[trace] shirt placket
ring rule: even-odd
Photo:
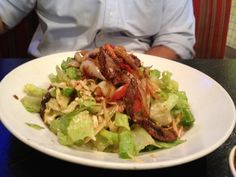
[[[117,27],[118,23],[118,18],[119,20],[118,15],[118,1],[116,0],[105,0],[105,11],[104,20],[104,24],[103,24],[105,29],[110,29],[114,27],[114,26]]]
[[[119,19],[118,14],[119,16],[118,4],[118,0],[103,0],[104,2],[104,13],[103,22],[101,28],[98,32],[96,36],[94,41],[95,47],[97,47],[101,45],[106,41],[112,37],[112,33],[117,29],[115,28],[119,28]]]

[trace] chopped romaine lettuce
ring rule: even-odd
[[[99,132],[99,136],[100,135],[105,138],[109,141],[109,143],[114,145],[118,144],[118,140],[119,142],[118,137],[118,133],[112,132],[105,129],[103,129]]]
[[[69,57],[67,57],[67,59],[62,61],[61,66],[62,69],[65,70],[69,67],[71,66],[67,65],[75,58]]]
[[[141,127],[137,125],[134,126],[136,127],[132,130],[133,136],[134,134],[135,147],[138,153],[143,150],[146,151],[151,151],[155,149],[164,149],[173,147],[178,145],[186,141],[178,139],[172,142],[161,142],[153,139],[146,131],[146,130]]]
[[[188,99],[185,93],[185,92],[182,91],[177,93],[178,97],[179,98],[177,103],[173,110],[172,109],[172,113],[175,115],[179,115],[180,113],[181,117],[181,122],[184,127],[191,127],[193,124],[195,120],[193,115],[190,109],[189,102],[188,104]]]
[[[188,127],[192,126],[194,122],[194,118],[190,109],[190,108],[187,97],[185,93],[186,92],[180,91],[178,89],[178,84],[175,80],[171,79],[172,75],[169,71],[165,71],[161,73],[161,77],[160,75],[158,79],[158,72],[154,70],[155,71],[151,70],[150,74],[150,78],[153,80],[158,83],[161,89],[159,94],[161,99],[160,100],[152,101],[150,112],[150,118],[154,121],[161,124],[162,125],[166,125],[170,123],[171,123],[171,118],[173,114],[175,118],[177,115],[181,115],[181,124],[186,127]],[[154,76],[157,75],[156,77]]]
[[[58,79],[56,75],[51,73],[51,75],[50,73],[48,77],[51,83],[55,83],[58,82]]]
[[[57,66],[56,67],[57,77],[57,81],[60,82],[68,82],[70,80],[66,73],[64,73],[64,71],[59,68],[61,67]]]
[[[56,99],[55,98],[51,98],[46,104],[46,106],[48,110],[60,111],[61,109],[61,108]]]
[[[96,141],[93,141],[94,146],[98,149],[98,150],[103,151],[107,148],[112,146],[113,149],[117,149],[119,141],[118,134],[119,133],[109,131],[105,129],[102,129],[96,136]]]
[[[141,127],[137,125],[135,125],[133,130],[132,131],[134,138],[135,146],[135,150],[136,148],[137,153],[144,149],[146,146],[151,145],[155,145],[155,141],[154,140],[146,131],[146,130]]]
[[[79,69],[78,71],[78,69],[74,67],[69,64],[72,60],[73,60],[75,59],[71,57],[69,57],[65,60],[63,60],[61,64],[61,68],[64,72],[69,78],[70,79],[72,79],[79,80],[81,76],[81,73]]]
[[[116,112],[115,117],[115,124],[117,127],[121,127],[126,129],[129,130],[130,130],[129,121],[129,116],[128,116],[125,114],[119,113],[121,112]]]
[[[78,74],[78,70],[74,67],[70,67],[66,69],[65,72],[70,79],[73,79],[78,80],[80,78]]]
[[[89,137],[93,139],[94,139],[94,131],[92,117],[89,113],[88,111],[83,111],[73,117],[69,124],[69,125],[67,128],[68,136],[71,138],[72,142],[76,143],[77,142],[81,140],[84,140],[84,138]]]
[[[80,107],[86,107],[87,110],[92,113],[95,114],[101,111],[102,109],[102,108],[101,104],[96,102],[95,100],[90,99],[86,100],[80,99],[78,100]]]
[[[166,92],[173,92],[178,91],[178,84],[174,79],[173,81],[171,77],[172,75],[173,74],[168,71],[163,71],[165,72],[162,72],[160,85],[161,89],[165,91]]]
[[[87,137],[94,138],[94,135],[93,124],[91,116],[88,111],[84,111],[84,108],[83,108],[70,113],[63,116],[52,121],[50,125],[50,129],[56,134],[57,134],[59,142],[64,145],[71,145],[79,143],[82,140]]]
[[[72,112],[77,108],[79,104],[77,100],[75,99],[74,101],[70,102],[70,104],[66,107],[68,108],[62,110],[60,111],[66,114]]]
[[[38,97],[26,96],[25,96],[20,100],[22,104],[27,111],[36,113],[40,112],[41,105],[41,101],[42,99]]]
[[[160,149],[172,148],[172,147],[176,146],[185,142],[185,140],[182,140],[178,139],[172,142],[165,142],[155,141],[155,146],[159,148]]]
[[[133,158],[136,154],[137,156],[137,152],[135,148],[135,143],[133,135],[131,131],[130,131],[124,130],[126,131],[122,131],[119,135],[119,155],[120,157],[125,159],[129,158]]]
[[[104,137],[99,134],[97,134],[96,137],[96,141],[92,141],[93,146],[97,149],[95,150],[101,151],[105,151],[105,149],[109,147],[111,145],[112,145],[111,141]]]
[[[180,91],[176,93],[178,95],[179,99],[177,103],[177,107],[182,107],[186,108],[189,107],[188,99],[185,92],[181,91]]]
[[[60,106],[62,109],[66,109],[69,103],[70,99],[70,98],[62,94],[62,92],[60,88],[57,88],[56,91],[56,98],[57,102]]]
[[[181,122],[183,126],[188,127],[192,126],[195,120],[192,113],[189,109],[185,108],[183,108],[181,112],[182,114]]]
[[[74,144],[74,143],[70,137],[66,134],[63,133],[59,131],[57,135],[59,143],[63,145],[70,146]]]
[[[68,87],[63,89],[62,90],[63,95],[68,96],[66,97],[70,97],[75,91],[75,89],[73,88]]]
[[[149,72],[149,76],[151,80],[155,80],[159,79],[159,78],[161,74],[161,72],[156,69],[150,69]]]
[[[163,108],[169,111],[170,111],[175,107],[179,100],[179,99],[178,95],[171,93],[173,94],[169,94],[169,96],[167,100],[166,101],[162,103]]]
[[[52,121],[49,127],[52,131],[53,132],[56,134],[59,132],[64,133],[62,134],[67,134],[67,127],[68,127],[70,122],[74,116],[81,112],[85,110],[85,108],[81,108],[79,109],[64,115]]]
[[[32,84],[27,84],[23,87],[25,88],[23,89],[25,93],[29,96],[38,97],[43,97],[46,93],[47,91],[44,89],[38,87]]]
[[[37,130],[40,130],[45,128],[41,126],[36,124],[30,123],[26,123],[28,126]]]
[[[178,102],[178,96],[174,94],[169,94],[169,96],[167,100],[162,103],[158,101],[154,101],[151,105],[150,112],[150,117],[152,120],[160,125],[165,125],[163,126],[170,124],[172,121],[172,116],[170,111],[173,109]]]

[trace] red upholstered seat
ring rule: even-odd
[[[195,43],[196,58],[222,58],[224,57],[227,35],[228,27],[230,14],[231,4],[231,0],[193,0],[194,11],[196,20],[196,45]]]

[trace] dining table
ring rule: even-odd
[[[8,131],[0,121],[0,177],[45,177],[49,176],[58,177],[64,176],[73,177],[73,176],[82,177],[92,176],[97,177],[116,176],[125,177],[129,177],[133,176],[138,177],[175,177],[179,176],[184,177],[196,176],[201,177],[230,177],[231,175],[228,163],[228,158],[230,150],[236,143],[236,127],[227,140],[214,151],[201,158],[186,163],[171,167],[143,170],[119,170],[93,167],[72,163],[49,156],[30,147],[19,140]],[[196,69],[208,75],[222,86],[230,95],[235,105],[236,103],[236,59],[196,59],[184,60],[176,60],[178,62]],[[10,72],[15,68],[31,60],[27,58],[0,58],[0,81]]]

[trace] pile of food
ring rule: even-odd
[[[90,51],[80,51],[75,53],[74,57],[69,57],[62,62],[60,66],[56,66],[56,74],[49,74],[50,84],[49,88],[45,89],[40,88],[32,84],[26,84],[24,88],[26,96],[21,99],[22,103],[27,110],[31,112],[38,112],[44,122],[52,132],[56,134],[60,143],[71,147],[78,146],[88,147],[88,148],[106,152],[117,152],[121,158],[131,158],[137,155],[142,151],[150,151],[155,149],[168,148],[175,146],[183,142],[180,138],[188,129],[192,127],[194,120],[185,92],[179,91],[177,82],[172,79],[169,71],[161,72],[149,66],[143,66],[140,60],[134,55],[128,53],[122,46],[114,46],[110,44],[105,45]]]

